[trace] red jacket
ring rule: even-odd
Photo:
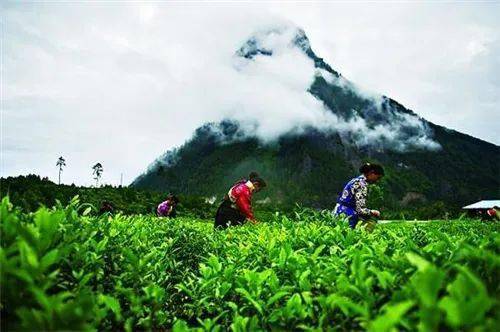
[[[251,220],[254,220],[254,216],[252,211],[251,204],[252,193],[250,189],[245,182],[237,184],[230,189],[229,194],[229,198],[231,202],[235,204],[241,213]]]

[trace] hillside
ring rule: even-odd
[[[258,170],[269,182],[269,188],[257,198],[276,204],[291,204],[295,202],[317,207],[332,207],[340,190],[349,178],[356,175],[358,166],[365,161],[377,161],[385,166],[387,175],[379,187],[373,190],[372,201],[391,209],[416,206],[439,202],[447,206],[456,207],[475,200],[499,197],[500,147],[427,121],[391,98],[363,92],[314,53],[304,32],[298,29],[287,47],[299,50],[313,62],[316,72],[308,92],[318,100],[335,119],[335,125],[326,129],[309,126],[302,130],[284,134],[272,141],[264,141],[244,128],[246,124],[230,118],[219,123],[209,123],[197,129],[192,138],[181,147],[167,152],[152,163],[148,170],[133,182],[133,187],[221,197],[232,183],[252,170]],[[274,50],[268,47],[267,37],[286,33],[275,30],[254,35],[236,52],[236,56],[250,63],[261,57],[274,57]]]

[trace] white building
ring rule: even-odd
[[[500,200],[484,200],[465,206],[461,209],[470,210],[485,210],[490,209],[495,207],[498,208],[500,207]]]

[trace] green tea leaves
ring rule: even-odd
[[[352,330],[388,331],[403,330],[433,331],[444,330],[493,330],[498,324],[498,269],[500,265],[500,226],[467,220],[444,223],[407,224],[403,223],[378,225],[371,233],[351,229],[328,212],[297,211],[295,218],[274,214],[257,226],[245,226],[214,233],[212,222],[190,218],[160,219],[150,215],[97,217],[87,213],[89,206],[75,200],[65,207],[60,204],[52,209],[41,208],[35,213],[26,214],[14,208],[6,198],[0,203],[1,237],[0,259],[2,315],[11,330],[161,330],[185,331]]]

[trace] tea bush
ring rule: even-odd
[[[495,330],[499,325],[499,224],[467,220],[419,224],[399,223],[379,225],[370,233],[362,229],[350,230],[344,221],[334,218],[329,212],[298,211],[292,216],[273,214],[257,226],[247,225],[222,231],[214,231],[212,223],[191,218],[163,219],[150,216],[92,216],[88,207],[74,199],[65,207],[60,204],[50,209],[42,207],[34,213],[23,213],[4,198],[0,206],[1,232],[1,300],[2,330],[167,330],[182,331],[192,329],[200,331],[309,330],[363,330],[378,331],[401,330]]]

